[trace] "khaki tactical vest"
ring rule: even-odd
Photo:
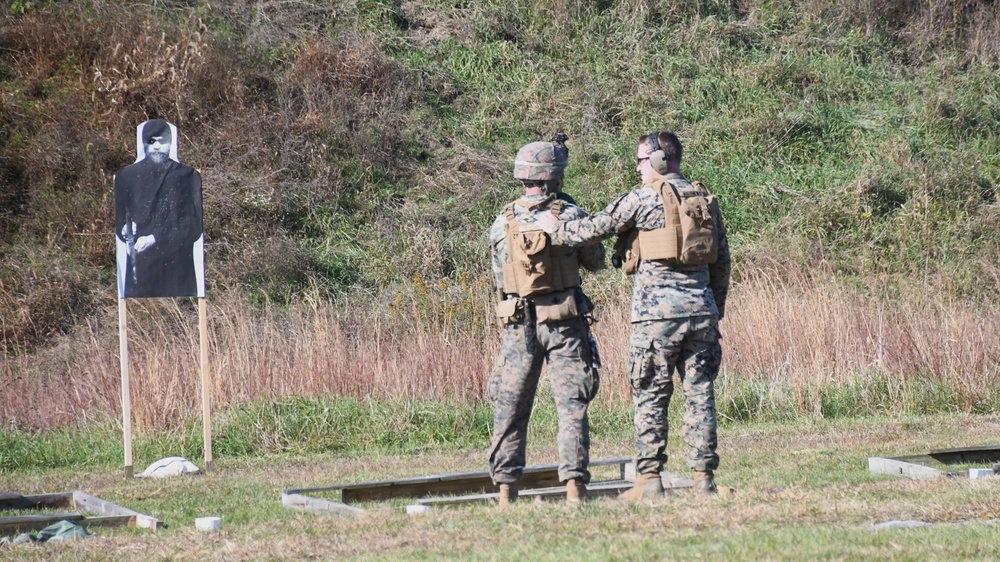
[[[564,205],[563,201],[547,199],[533,204],[520,199],[505,208],[504,212],[507,219],[506,232],[506,240],[509,258],[509,263],[503,264],[504,292],[522,297],[545,294],[581,286],[578,255],[569,247],[552,245],[548,234],[535,225],[522,223],[515,219],[514,204],[522,205],[532,211],[547,207],[557,218]]]
[[[716,197],[710,193],[705,185],[699,181],[691,182],[690,187],[678,187],[663,179],[655,178],[645,185],[657,191],[663,204],[665,228],[646,231],[635,231],[625,240],[630,249],[626,252],[625,267],[627,273],[634,273],[640,260],[666,260],[679,265],[704,265],[716,263],[718,254],[719,238],[715,217],[721,214]]]

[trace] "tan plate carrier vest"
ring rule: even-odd
[[[503,264],[504,292],[522,297],[545,294],[581,286],[579,260],[572,248],[563,246],[553,246],[547,233],[536,226],[524,224],[516,220],[514,210],[515,203],[534,211],[546,207],[558,218],[565,202],[558,200],[552,202],[548,199],[534,204],[519,199],[506,207],[504,212],[507,219],[506,234],[509,263]]]
[[[679,265],[704,265],[716,263],[718,257],[719,237],[715,217],[721,214],[716,197],[710,193],[706,186],[700,181],[691,182],[690,187],[680,188],[663,179],[655,178],[645,185],[657,191],[663,204],[665,228],[646,231],[637,230],[629,239],[630,246],[626,255],[625,266],[626,272],[631,274],[636,271],[640,260],[668,260]]]

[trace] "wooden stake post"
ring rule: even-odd
[[[125,478],[132,478],[134,474],[132,452],[131,409],[130,402],[129,369],[127,334],[127,308],[125,298],[119,298],[119,320],[120,354],[122,386],[122,410],[125,470]]]
[[[122,386],[122,420],[126,478],[132,478],[134,473],[132,447],[131,408],[129,378],[129,363],[127,333],[127,310],[126,299],[119,298],[119,320],[120,354]],[[198,298],[199,305],[200,361],[205,467],[206,472],[211,471],[213,462],[211,434],[211,382],[208,361],[208,346],[207,311],[206,298]]]
[[[205,465],[206,472],[212,470],[211,411],[211,389],[208,359],[208,344],[207,307],[205,298],[199,298],[199,319],[201,376],[204,445]]]

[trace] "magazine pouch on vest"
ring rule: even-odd
[[[638,250],[640,260],[668,260],[680,265],[701,265],[712,264],[717,261],[719,238],[715,218],[720,212],[716,197],[710,193],[702,182],[693,182],[687,186],[682,183],[679,187],[661,179],[654,179],[646,184],[659,193],[664,209],[665,228],[648,231],[639,231],[636,244],[632,245],[633,250]]]
[[[542,295],[537,295],[532,299],[534,303],[536,318],[537,323],[548,323],[557,322],[570,319],[579,316],[579,311],[575,296],[575,290],[571,289]]]
[[[519,323],[524,320],[524,313],[523,304],[517,299],[500,300],[496,308],[497,317],[501,325],[505,326]]]
[[[572,248],[552,245],[548,234],[535,225],[522,223],[515,218],[513,203],[505,208],[507,223],[506,239],[509,258],[509,263],[503,264],[504,292],[524,297],[549,293],[580,286],[580,279],[578,258]],[[564,204],[560,201],[545,200],[534,205],[522,200],[514,202],[533,210],[548,207],[557,218]]]

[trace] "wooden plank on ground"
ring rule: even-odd
[[[21,530],[40,530],[54,523],[65,520],[76,521],[82,521],[85,517],[77,512],[63,512],[59,513],[53,513],[0,517],[0,531]]]
[[[309,489],[287,490],[291,493],[340,490],[342,495],[341,501],[346,504],[364,501],[379,501],[396,498],[405,498],[420,497],[435,494],[474,493],[496,492],[498,488],[494,485],[488,471],[448,474],[336,486],[319,489],[315,488]],[[536,488],[556,486],[560,484],[558,476],[558,465],[543,465],[524,468],[520,485],[524,488]],[[605,466],[623,465],[631,460],[626,457],[596,460],[590,463],[591,468]]]
[[[0,502],[5,502],[9,505],[17,505],[23,507],[9,507],[5,509],[31,509],[61,507],[69,507],[84,513],[94,513],[95,517],[87,517],[78,512],[48,513],[9,517],[0,517],[0,528],[41,529],[51,523],[66,519],[76,521],[85,526],[135,526],[155,529],[163,526],[162,522],[152,517],[99,498],[78,490],[73,492],[26,495],[7,493],[0,495]]]
[[[107,515],[103,516],[87,516],[82,520],[77,523],[89,529],[91,527],[119,527],[136,526],[135,521],[136,517],[133,515]]]
[[[78,490],[72,493],[73,503],[75,507],[89,513],[93,513],[102,516],[109,516],[122,517],[123,525],[155,529],[162,527],[163,523],[155,518],[91,495]],[[96,518],[88,517],[86,521],[89,522]],[[109,527],[110,523],[104,524]],[[108,522],[113,519],[107,519]]]
[[[928,453],[928,456],[941,463],[946,464],[987,463],[1000,461],[1000,445],[993,445],[989,446],[969,447],[933,450]],[[907,456],[901,459],[909,460]]]
[[[67,492],[61,493],[52,493],[25,495],[24,498],[32,503],[34,508],[48,507],[49,508],[72,508],[72,494]]]
[[[24,497],[22,494],[14,492],[4,492],[0,494],[0,510],[12,510],[29,509],[34,507],[34,503]]]
[[[135,527],[135,515],[99,515],[95,517],[85,517],[79,523],[88,529],[91,527]]]
[[[666,488],[676,489],[693,487],[694,483],[693,479],[666,472],[661,472],[661,477],[662,485]],[[633,462],[628,462],[623,465],[623,475],[622,479],[632,482],[636,480],[635,466]]]
[[[661,480],[662,484],[665,489],[673,489],[694,488],[694,480],[690,478],[679,476],[671,473],[661,472]]]
[[[625,464],[631,462],[631,457],[612,457],[612,458],[593,460],[589,463],[588,467],[591,468],[606,466],[619,466],[619,475],[623,474]],[[623,477],[618,479],[624,479]]]
[[[281,497],[283,505],[287,508],[318,513],[330,513],[344,515],[365,513],[364,509],[359,508],[347,505],[343,503],[316,498],[309,497],[304,495],[291,493],[283,493]]]
[[[416,500],[416,504],[434,506],[458,505],[496,501],[499,493],[487,493],[456,496],[448,496],[429,498],[423,498]],[[625,481],[595,482],[587,486],[587,497],[616,497],[633,486],[632,482]],[[529,501],[537,499],[541,500],[565,498],[566,490],[564,485],[544,488],[524,489],[519,490],[519,501]]]
[[[943,471],[921,464],[906,461],[895,458],[869,457],[869,469],[871,473],[900,475],[907,476],[914,479],[927,479],[936,478],[946,475]]]
[[[498,495],[496,492],[461,496],[452,496],[418,499],[416,503],[424,505],[455,505],[496,500]],[[635,482],[628,480],[592,482],[587,486],[587,494],[591,497],[604,497],[611,496],[616,497],[633,486]],[[565,486],[554,486],[554,487],[523,489],[519,489],[519,497],[529,499],[556,499],[564,497],[566,492]],[[661,478],[665,490],[678,490],[693,487],[693,480],[668,473],[662,473]]]
[[[75,491],[73,494],[73,500],[75,507],[83,511],[100,515],[124,515],[133,516],[138,513],[113,503],[93,496],[81,491]]]

